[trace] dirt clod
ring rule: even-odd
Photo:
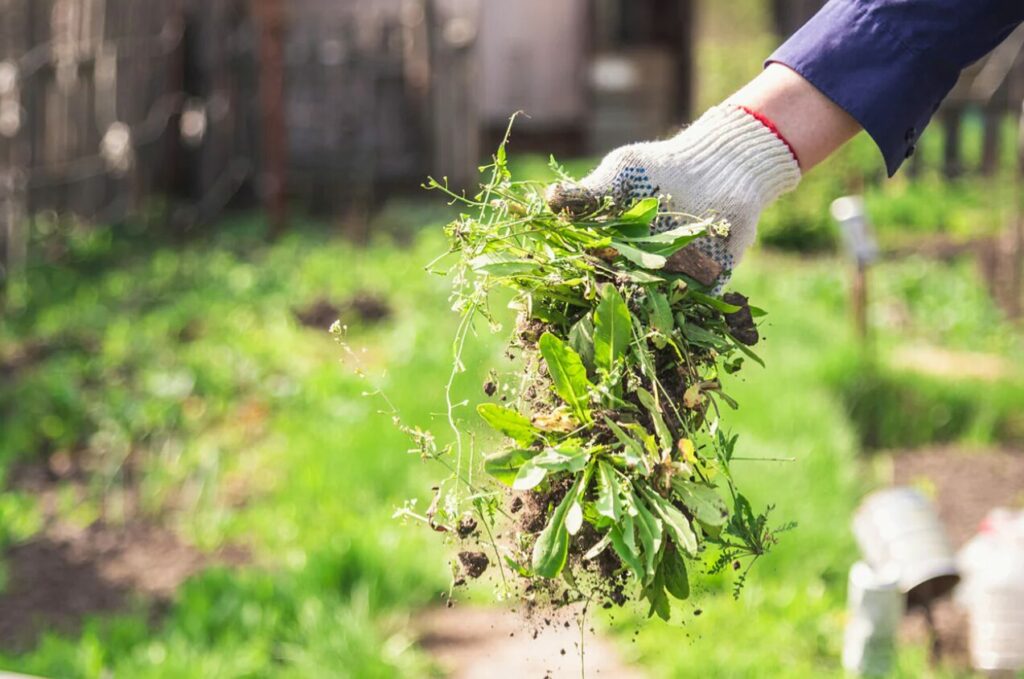
[[[479,578],[486,570],[489,565],[489,559],[483,552],[463,551],[458,554],[459,560],[466,575],[474,579]]]
[[[456,530],[460,538],[465,539],[471,536],[476,532],[478,525],[476,520],[471,516],[468,515],[459,520]]]
[[[712,285],[722,272],[722,266],[691,244],[669,256],[664,268],[668,272],[685,274],[702,284],[708,286]]]
[[[725,315],[725,320],[733,337],[745,345],[750,346],[757,344],[759,337],[758,331],[753,319],[751,310],[748,302],[748,298],[741,294],[734,292],[723,295],[723,301],[734,306],[741,307],[738,311]]]

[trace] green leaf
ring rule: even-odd
[[[600,225],[613,232],[610,237],[619,238],[629,238],[642,237],[650,234],[650,225],[639,222],[634,222],[615,220],[616,221],[606,222]]]
[[[572,505],[576,502],[581,479],[579,477],[552,514],[550,520],[538,537],[533,549],[532,558],[532,568],[535,574],[547,578],[556,578],[564,568],[568,554],[569,534],[565,526],[566,515]]]
[[[670,603],[664,589],[664,581],[662,572],[659,567],[654,577],[650,583],[642,590],[642,596],[647,599],[651,605],[647,617],[651,617],[656,614],[664,621],[668,621],[670,617],[671,609]]]
[[[620,241],[614,240],[612,246],[623,257],[637,265],[646,269],[657,270],[662,269],[666,265],[667,257],[652,253],[646,251],[626,244]]]
[[[499,253],[489,253],[471,259],[467,264],[476,272],[499,276],[512,276],[532,272],[541,266],[537,261]]]
[[[605,416],[604,421],[619,441],[624,447],[623,455],[628,466],[635,466],[641,463],[644,456],[644,448],[641,442],[638,441],[625,432],[618,424],[606,417]]]
[[[571,328],[568,337],[570,346],[579,354],[585,366],[591,371],[595,369],[594,358],[594,323],[589,313],[578,320]]]
[[[622,502],[619,496],[619,485],[614,469],[604,460],[598,462],[598,498],[594,505],[598,514],[617,522],[622,515]]]
[[[687,243],[706,232],[706,225],[702,222],[696,222],[679,226],[672,229],[655,234],[649,234],[636,237],[628,237],[624,239],[630,242],[645,243],[663,245],[671,245],[682,239],[687,239]]]
[[[624,564],[632,571],[640,581],[644,581],[644,565],[634,545],[630,544],[633,539],[632,533],[634,524],[630,521],[627,528],[625,522],[612,525],[608,533],[614,550]],[[624,532],[628,530],[630,534],[628,538]]]
[[[654,574],[656,557],[662,545],[663,525],[660,519],[656,517],[636,495],[632,494],[633,505],[637,511],[637,524],[646,562],[646,571],[649,580]]]
[[[577,448],[561,447],[550,447],[531,459],[530,464],[548,471],[566,471],[574,473],[582,471],[589,459],[589,454]]]
[[[652,222],[657,215],[659,209],[660,201],[655,197],[648,197],[640,200],[622,214],[619,218],[622,221],[637,223],[648,225]]]
[[[699,523],[712,529],[722,528],[728,520],[729,514],[726,503],[712,487],[699,483],[695,483],[681,477],[672,477],[672,487],[675,494],[683,503]]]
[[[655,275],[643,270],[635,269],[637,270],[622,270],[619,275],[624,277],[632,282],[644,285],[665,283],[666,278]]]
[[[539,485],[546,477],[548,470],[533,464],[531,458],[521,465],[512,483],[512,488],[520,491],[530,490]]]
[[[690,297],[703,304],[726,314],[730,314],[739,311],[741,307],[730,304],[721,299],[708,295],[699,292],[695,290],[690,292]]]
[[[530,459],[536,455],[536,451],[513,449],[489,456],[484,459],[484,470],[497,480],[505,485],[512,486],[521,467]]]
[[[655,290],[647,290],[647,303],[649,318],[652,327],[658,332],[660,336],[656,335],[654,339],[655,344],[659,349],[664,347],[675,326],[670,304],[667,297],[662,292]]]
[[[671,449],[673,445],[673,439],[663,417],[660,407],[653,395],[642,387],[637,387],[636,393],[641,403],[650,413],[658,437],[663,449]]]
[[[566,529],[570,535],[576,535],[582,527],[583,519],[583,509],[581,504],[578,499],[575,499],[567,511],[565,521]]]
[[[650,253],[662,256],[669,257],[687,246],[700,236],[694,235],[669,235],[686,227],[680,227],[671,231],[645,237],[628,239],[630,243],[636,244],[638,248]]]
[[[703,347],[715,349],[721,353],[727,352],[731,345],[728,341],[693,323],[680,323],[681,330],[686,339],[693,343]]]
[[[610,374],[614,373],[617,363],[624,355],[629,343],[632,320],[627,306],[616,286],[609,283],[602,286],[600,293],[601,299],[594,312],[594,362],[596,368]]]
[[[661,562],[660,567],[665,589],[675,598],[681,600],[688,599],[690,592],[686,564],[681,554],[669,544],[666,549]]]
[[[538,437],[538,432],[527,417],[509,408],[491,403],[482,403],[477,406],[477,412],[492,428],[517,442],[520,446],[528,446]]]
[[[528,569],[515,560],[508,556],[505,556],[504,558],[508,566],[515,572],[524,577],[530,577],[531,575]]]
[[[691,556],[696,556],[698,547],[696,536],[687,517],[667,500],[648,488],[643,488],[642,493],[652,509],[664,522],[665,529],[677,546]]]
[[[743,353],[761,366],[766,368],[764,361],[751,349],[742,343],[736,340],[730,336],[729,337],[732,342],[732,345],[739,349]]]
[[[557,394],[566,402],[580,421],[586,423],[590,422],[589,395],[593,386],[588,379],[585,368],[579,355],[563,341],[546,331],[539,340],[540,351],[546,362]]]

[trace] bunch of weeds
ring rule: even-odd
[[[736,293],[719,298],[686,267],[698,236],[727,234],[728,226],[711,217],[664,213],[657,197],[619,206],[608,198],[574,215],[549,209],[544,184],[512,178],[504,142],[482,172],[489,177],[475,196],[460,195],[433,178],[426,184],[466,210],[446,227],[451,265],[445,272],[453,280],[452,308],[461,318],[454,344],[454,367],[447,388],[447,411],[454,442],[441,448],[429,433],[411,429],[420,454],[443,463],[452,474],[436,486],[435,500],[424,516],[408,508],[398,513],[422,518],[437,530],[466,536],[483,534],[507,586],[513,577],[526,579],[521,596],[559,589],[561,601],[602,599],[621,604],[633,597],[648,601],[651,615],[670,618],[670,598],[687,599],[695,566],[710,572],[743,569],[736,581],[737,595],[751,565],[777,542],[765,512],[755,512],[736,484],[731,470],[737,439],[721,428],[722,407],[738,407],[723,389],[723,378],[739,372],[746,360],[761,361],[749,347],[758,340],[753,319],[764,314]],[[490,399],[476,406],[477,414],[506,441],[482,458],[483,478],[473,440],[463,429],[451,391],[457,375],[465,370],[460,355],[482,319],[496,332],[501,328],[489,303],[509,297],[517,318],[511,348],[522,358],[522,368],[499,389],[497,372],[484,388]],[[462,552],[462,573],[477,577],[490,561],[483,552]],[[672,227],[653,234],[652,221],[668,217]],[[563,180],[572,181],[552,159],[552,168]]]

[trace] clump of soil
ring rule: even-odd
[[[463,571],[468,577],[475,579],[480,578],[489,566],[489,558],[483,552],[473,551],[461,551],[458,555]]]
[[[571,485],[571,478],[562,478],[552,483],[542,491],[535,490],[512,494],[508,501],[510,513],[520,512],[518,519],[519,530],[529,534],[539,533],[545,526],[551,507],[559,503],[568,491]],[[512,508],[518,505],[517,509]]]
[[[461,539],[466,539],[472,536],[476,533],[478,526],[477,521],[470,515],[465,515],[459,522],[456,528],[456,532]]]
[[[750,309],[747,297],[737,292],[728,292],[723,297],[723,301],[734,306],[740,307],[739,311],[723,315],[733,337],[748,346],[755,346],[759,340],[759,334]]]

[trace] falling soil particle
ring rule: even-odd
[[[758,331],[753,319],[747,296],[734,292],[723,295],[723,301],[734,306],[741,307],[734,313],[725,314],[725,320],[733,337],[745,345],[750,346],[756,345],[759,339]]]
[[[459,560],[466,575],[474,579],[479,578],[486,570],[489,564],[489,558],[482,552],[463,551],[458,554]]]
[[[567,629],[559,625],[539,628],[536,621],[531,622],[510,611],[461,606],[428,610],[416,623],[420,646],[432,655],[450,679],[491,679],[495,677],[575,679],[581,676],[579,652],[580,632],[574,624]],[[585,638],[585,676],[593,678],[606,677],[610,679],[641,679],[644,675],[623,663],[610,642],[589,632]]]
[[[459,522],[456,530],[460,538],[465,539],[471,536],[476,532],[478,525],[476,520],[471,516],[464,516]]]

